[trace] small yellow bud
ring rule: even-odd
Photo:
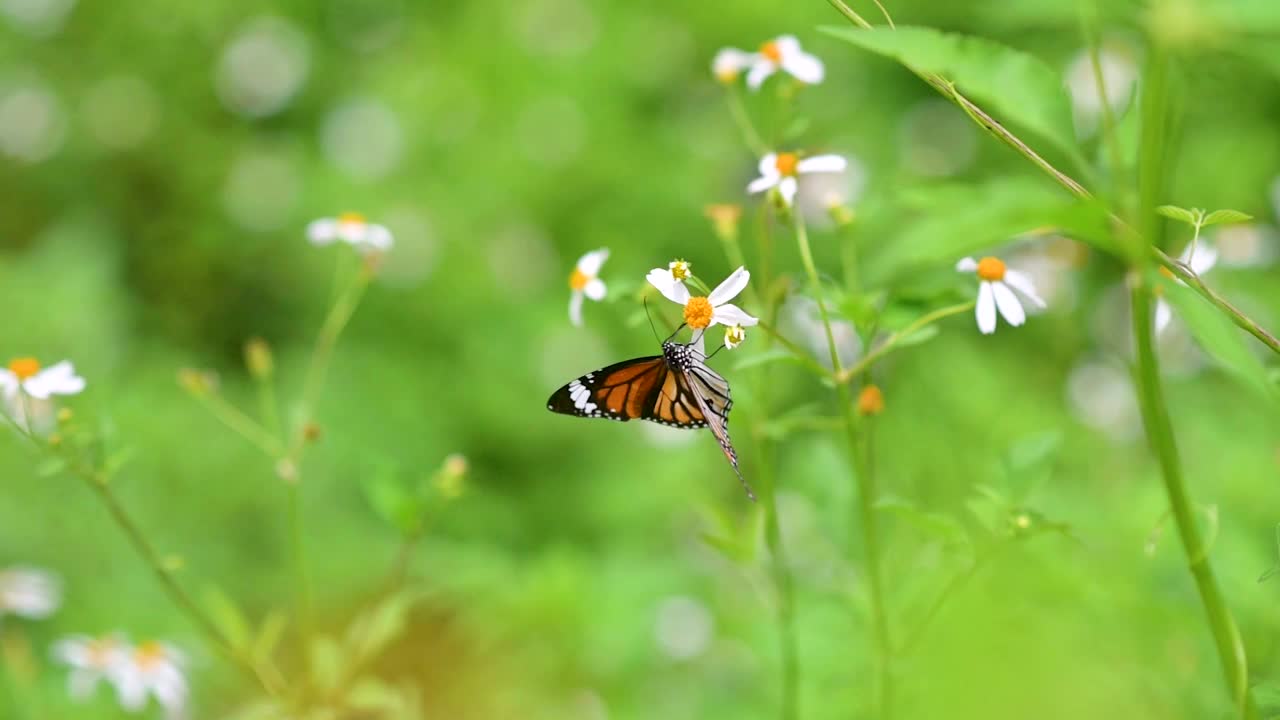
[[[275,470],[278,477],[287,483],[293,484],[297,482],[298,478],[298,474],[296,464],[291,460],[286,458],[280,460],[276,463]]]
[[[48,444],[52,447],[57,447],[62,444],[63,438],[61,434],[56,432],[48,435]]]
[[[302,429],[302,437],[307,442],[313,443],[319,440],[322,434],[322,431],[319,425],[313,422],[309,422],[304,425]]]
[[[465,456],[456,453],[447,456],[435,480],[435,485],[437,490],[443,498],[451,500],[461,496],[465,490],[465,481],[469,468],[469,464]]]
[[[857,410],[860,415],[865,416],[873,416],[882,413],[885,407],[883,394],[879,387],[873,384],[867,384],[861,391],[857,400]]]
[[[184,368],[178,371],[178,384],[189,393],[196,397],[216,392],[217,388],[217,375],[210,371],[206,371],[189,368]]]
[[[64,407],[59,409],[56,417],[59,423],[68,423],[74,416],[74,412],[69,408]]]
[[[856,216],[854,210],[846,204],[842,195],[837,192],[830,192],[823,200],[829,216],[837,227],[846,227],[850,225],[854,222]]]
[[[244,356],[246,367],[251,375],[256,379],[267,379],[271,377],[274,369],[273,354],[267,342],[261,338],[254,337],[247,341],[244,347]]]
[[[1025,513],[1019,513],[1014,519],[1014,523],[1017,528],[1023,530],[1029,529],[1031,527],[1032,521],[1029,515]]]
[[[735,204],[714,204],[706,206],[703,213],[712,221],[714,232],[720,240],[735,240],[738,236],[740,219],[742,214],[742,206]]]

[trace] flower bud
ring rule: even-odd
[[[885,408],[883,394],[879,387],[873,384],[869,384],[864,386],[857,399],[857,410],[860,415],[865,416],[872,416],[880,414]]]
[[[268,379],[272,376],[274,365],[272,351],[265,340],[256,337],[251,339],[244,345],[244,357],[246,366],[251,376],[260,380]]]
[[[435,480],[436,489],[444,499],[454,499],[460,496],[465,490],[465,481],[469,468],[469,464],[465,456],[454,452],[446,458]]]
[[[210,371],[199,370],[191,368],[184,368],[178,371],[178,382],[181,387],[193,396],[199,397],[216,392],[218,383],[216,374]]]
[[[742,213],[742,206],[735,204],[711,204],[704,209],[704,213],[712,222],[715,233],[720,240],[725,241],[735,240],[738,236],[739,230],[739,223]]]

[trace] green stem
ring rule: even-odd
[[[975,301],[943,307],[922,316],[903,329],[892,334],[879,345],[867,353],[856,363],[836,374],[836,381],[843,384],[848,382],[871,367],[873,363],[893,350],[900,342],[930,325],[946,317],[970,311],[974,308]]]
[[[808,351],[800,347],[784,336],[773,326],[762,320],[756,325],[786,348],[808,369],[820,378],[830,379],[834,378],[832,371],[819,363],[812,358]]]
[[[306,556],[302,520],[299,478],[285,480],[287,496],[287,509],[295,587],[295,600],[299,623],[300,635],[305,650],[312,633],[312,617],[313,607],[311,578]]]
[[[757,157],[761,157],[769,152],[769,147],[764,141],[752,122],[743,102],[741,89],[735,83],[735,86],[727,88],[726,95],[730,112],[746,144]]]
[[[877,656],[877,669],[876,696],[881,720],[889,718],[892,700],[891,675],[891,641],[883,594],[881,559],[875,504],[878,493],[867,447],[863,443],[853,411],[853,405],[848,385],[844,383],[836,383],[837,397],[845,424],[849,452],[857,478],[858,518],[862,531],[875,651]],[[839,377],[843,371],[817,268],[814,262],[802,214],[797,211],[792,213],[802,262],[814,291],[829,349],[833,372]]]
[[[1060,185],[1076,196],[1083,199],[1092,198],[1092,194],[1074,179],[1051,164],[1010,131],[957,91],[951,83],[941,76],[916,70],[907,65],[907,68],[961,108],[975,123],[1038,167]],[[1227,316],[1233,323],[1253,336],[1275,353],[1280,354],[1280,340],[1202,282],[1194,274],[1166,255],[1153,245],[1150,249],[1151,255]],[[859,28],[870,29],[871,25],[841,0],[828,0],[827,2]],[[1111,218],[1124,233],[1129,229],[1125,221],[1112,213]]]
[[[207,408],[217,419],[234,432],[248,441],[269,457],[278,457],[282,451],[281,442],[259,423],[231,404],[220,395],[211,391],[196,395],[197,400]]]
[[[367,266],[361,268],[351,286],[334,302],[321,327],[308,369],[302,396],[300,418],[303,426],[309,422],[325,378],[334,349],[340,336],[358,305],[372,277],[372,272]]]
[[[1097,31],[1097,11],[1096,4],[1090,4],[1087,10],[1082,10],[1082,25],[1092,72],[1101,109],[1102,139],[1108,155],[1110,165],[1112,186],[1117,202],[1120,198],[1119,189],[1123,186],[1124,164],[1116,133],[1117,123],[1107,93],[1106,82],[1101,60],[1100,41]]]
[[[1238,708],[1240,717],[1250,720],[1258,717],[1258,710],[1248,684],[1247,658],[1241,637],[1216,581],[1203,536],[1200,532],[1184,480],[1172,423],[1162,390],[1153,336],[1152,295],[1145,264],[1139,264],[1132,273],[1133,280],[1131,289],[1132,327],[1137,359],[1136,373],[1144,425],[1150,446],[1158,461],[1186,560],[1197,588],[1218,653],[1228,690]],[[1152,46],[1144,78],[1141,97],[1142,132],[1139,147],[1139,222],[1143,235],[1154,247],[1160,243],[1163,225],[1155,210],[1168,181],[1168,60],[1162,47],[1157,43]]]

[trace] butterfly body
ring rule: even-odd
[[[732,402],[727,381],[706,364],[706,356],[690,344],[668,342],[662,344],[663,354],[624,361],[581,376],[556,391],[548,400],[548,409],[554,412],[577,416],[625,421],[640,419],[683,429],[710,428],[751,499],[756,498],[738,468],[737,457],[727,431],[728,415]]]

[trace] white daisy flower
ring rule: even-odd
[[[346,242],[362,252],[386,252],[393,246],[393,236],[385,226],[369,223],[364,216],[358,213],[344,213],[335,218],[324,218],[313,221],[307,227],[308,238],[314,244],[320,246],[327,245],[339,240]]]
[[[979,260],[967,257],[956,263],[957,272],[974,272],[981,281],[975,311],[978,327],[983,334],[990,334],[995,331],[997,323],[997,309],[1009,325],[1016,327],[1025,323],[1025,312],[1015,290],[1037,306],[1043,308],[1046,304],[1036,293],[1033,285],[1028,276],[1016,271],[1007,269],[1004,262],[994,257],[985,257]]]
[[[1188,267],[1198,276],[1208,272],[1216,265],[1219,255],[1217,250],[1206,242],[1201,241],[1195,245],[1194,250],[1190,245],[1182,251],[1178,259],[1182,264]],[[1172,307],[1161,297],[1157,301],[1154,313],[1155,330],[1157,334],[1163,332],[1172,320]],[[1162,267],[1161,273],[1176,280],[1178,279],[1171,272]]]
[[[668,267],[673,279],[678,282],[682,282],[686,279],[691,276],[691,263],[684,260],[675,260],[670,263]]]
[[[113,663],[109,675],[116,688],[121,705],[128,711],[137,712],[145,707],[150,696],[154,696],[157,702],[165,711],[166,717],[173,720],[184,717],[188,694],[188,687],[184,669],[186,660],[181,653],[169,645],[154,641],[149,641],[141,644],[124,653],[120,661]]]
[[[759,320],[729,302],[748,285],[750,273],[740,266],[707,296],[692,296],[684,283],[676,280],[669,268],[655,268],[648,273],[647,280],[668,299],[682,306],[684,321],[695,333],[694,342],[699,351],[705,352],[703,337],[705,329],[716,324],[747,327],[756,325]]]
[[[767,78],[781,70],[807,85],[821,83],[824,76],[824,65],[817,57],[803,51],[798,40],[792,35],[783,35],[762,44],[760,50],[752,58],[752,62],[747,78],[747,84],[753,90],[757,90]]]
[[[15,397],[20,391],[35,399],[44,400],[53,395],[74,395],[84,390],[85,380],[75,374],[73,364],[69,361],[63,361],[43,369],[35,358],[25,357],[12,360],[6,368],[0,370],[0,389],[7,398]]]
[[[113,635],[96,638],[84,636],[71,636],[56,643],[52,649],[55,658],[70,667],[68,679],[68,689],[72,697],[78,700],[87,699],[95,690],[100,680],[111,680],[121,664],[127,662],[129,650],[121,637]]]
[[[747,191],[753,194],[763,192],[776,187],[786,206],[791,207],[798,189],[798,175],[810,173],[832,173],[845,171],[848,163],[844,157],[832,154],[812,156],[801,159],[795,152],[768,153],[759,162],[758,169],[761,176],[748,184]]]
[[[724,48],[717,52],[712,61],[712,73],[719,82],[727,85],[733,83],[738,78],[742,71],[752,66],[756,59],[756,54],[735,48]]]
[[[569,315],[572,325],[582,326],[582,307],[584,295],[594,301],[600,301],[606,296],[607,286],[597,276],[609,253],[608,249],[602,248],[584,254],[578,261],[568,280],[571,291],[569,306]]]
[[[724,343],[726,348],[731,350],[737,348],[745,339],[745,329],[740,325],[735,324],[731,326],[727,326],[725,330]]]
[[[54,613],[61,604],[61,590],[60,583],[56,576],[46,571],[35,568],[17,566],[0,571],[0,618],[6,613],[29,619],[43,619]]]

